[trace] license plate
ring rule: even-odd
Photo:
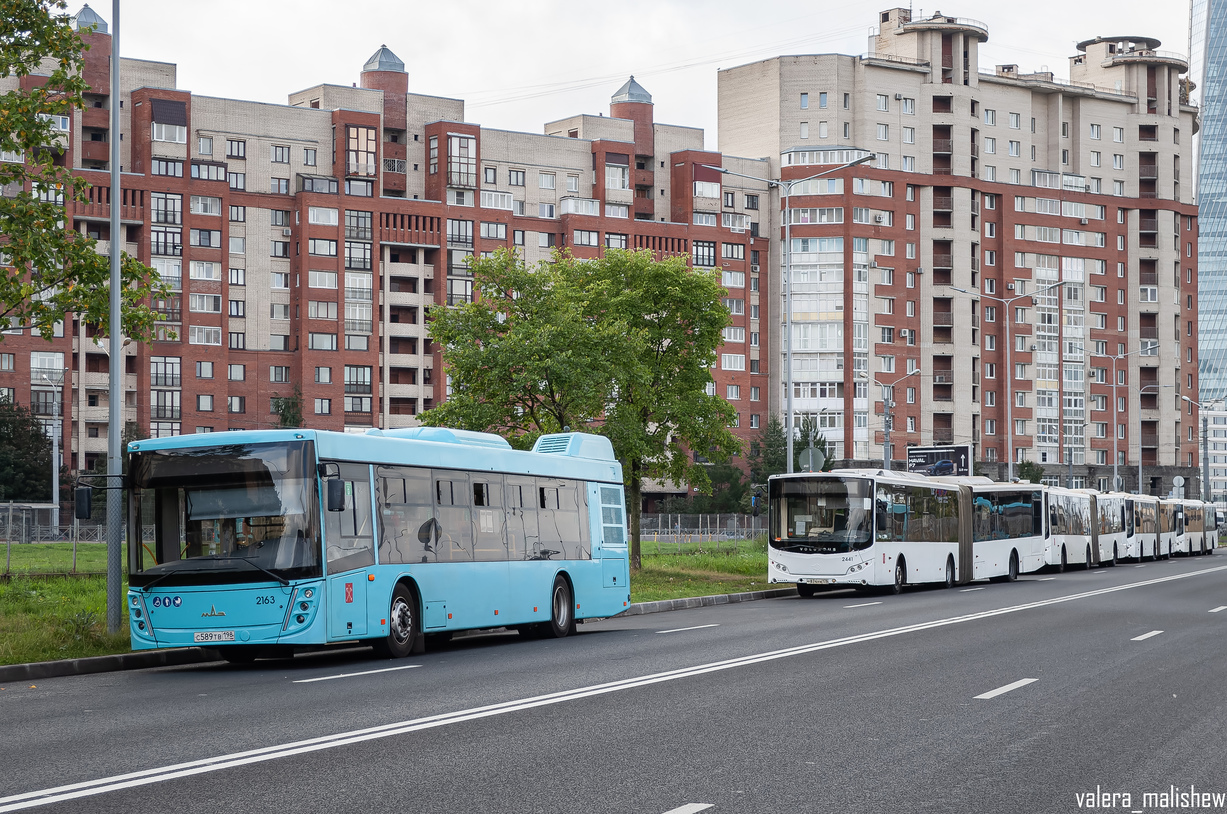
[[[834,579],[811,578],[802,580],[805,584],[818,585],[823,585],[834,584]]]
[[[228,631],[218,631],[200,632],[194,633],[194,642],[198,643],[219,642],[231,642],[235,641],[235,632],[232,630]]]

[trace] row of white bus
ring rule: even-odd
[[[820,585],[883,586],[897,593],[907,585],[942,582],[948,587],[981,579],[1012,582],[1020,573],[1115,564],[1119,561],[1211,554],[1218,544],[1218,521],[1214,506],[1202,501],[993,481],[983,477],[936,477],[876,470],[843,470],[830,472],[781,475],[769,479],[769,582],[796,583],[801,596],[812,596]]]

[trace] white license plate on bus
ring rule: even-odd
[[[835,580],[833,579],[810,578],[801,580],[806,584],[817,585],[823,585],[834,584]]]
[[[231,642],[235,641],[235,632],[232,630],[228,631],[221,631],[199,632],[194,633],[194,642],[198,643],[221,642]]]

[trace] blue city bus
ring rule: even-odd
[[[351,434],[300,429],[198,434],[139,441],[129,444],[129,616],[133,650],[204,645],[235,662],[343,642],[364,642],[390,658],[423,652],[427,635],[505,626],[529,635],[563,637],[574,631],[576,620],[616,615],[630,603],[622,470],[606,437],[576,432],[542,436],[531,452],[517,451],[497,435],[439,428],[420,427]]]

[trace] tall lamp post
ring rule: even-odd
[[[1197,407],[1202,419],[1201,437],[1202,453],[1202,500],[1209,502],[1210,490],[1210,475],[1208,449],[1208,417],[1203,414],[1206,409],[1214,409],[1213,405],[1222,406],[1224,399],[1215,399],[1202,403],[1182,394],[1180,398]]]
[[[801,179],[766,179],[735,172],[715,165],[699,165],[725,174],[762,182],[781,191],[785,222],[784,261],[785,309],[786,314],[785,333],[786,358],[785,363],[787,446],[787,473],[793,473],[794,434],[792,370],[792,308],[791,245],[791,216],[789,206],[789,199],[794,186],[865,163],[874,158],[874,153],[866,151],[866,155],[849,162]]]
[[[1008,299],[971,291],[963,288],[951,287],[955,291],[986,299],[990,299],[1003,304],[1003,316],[1006,326],[1006,382],[1013,381],[1013,371],[1011,358],[1012,344],[1011,326],[1013,322],[1013,316],[1010,307],[1017,300],[1037,297],[1041,293],[1064,285],[1066,281],[1060,281],[1037,289],[1031,294],[1020,294]],[[1006,398],[1007,420],[1007,481],[1014,481],[1014,457],[1012,412],[1013,394],[1007,386]]]
[[[62,395],[56,391],[56,383],[44,372],[41,376],[52,388],[53,416],[52,433],[51,431],[52,449],[51,476],[52,480],[52,502],[53,506],[50,513],[50,520],[57,538],[59,529],[59,478],[60,460],[59,441],[61,429],[60,409],[60,399],[56,397]]]
[[[894,387],[905,379],[920,372],[919,367],[883,387],[890,388],[890,394],[883,393],[884,407],[884,432],[883,455],[883,468],[886,472],[891,470],[891,449],[890,434],[893,427]],[[874,378],[875,383],[882,384],[878,379]]]
[[[1115,413],[1118,408],[1117,388],[1119,383],[1118,364],[1120,360],[1141,351],[1141,347],[1137,350],[1113,355],[1107,354],[1092,353],[1090,356],[1113,359],[1113,403],[1111,412]],[[1121,484],[1118,472],[1119,456],[1120,422],[1114,422],[1113,431],[1113,476],[1112,491],[1117,491],[1121,489]],[[1141,449],[1139,445],[1139,458]]]

